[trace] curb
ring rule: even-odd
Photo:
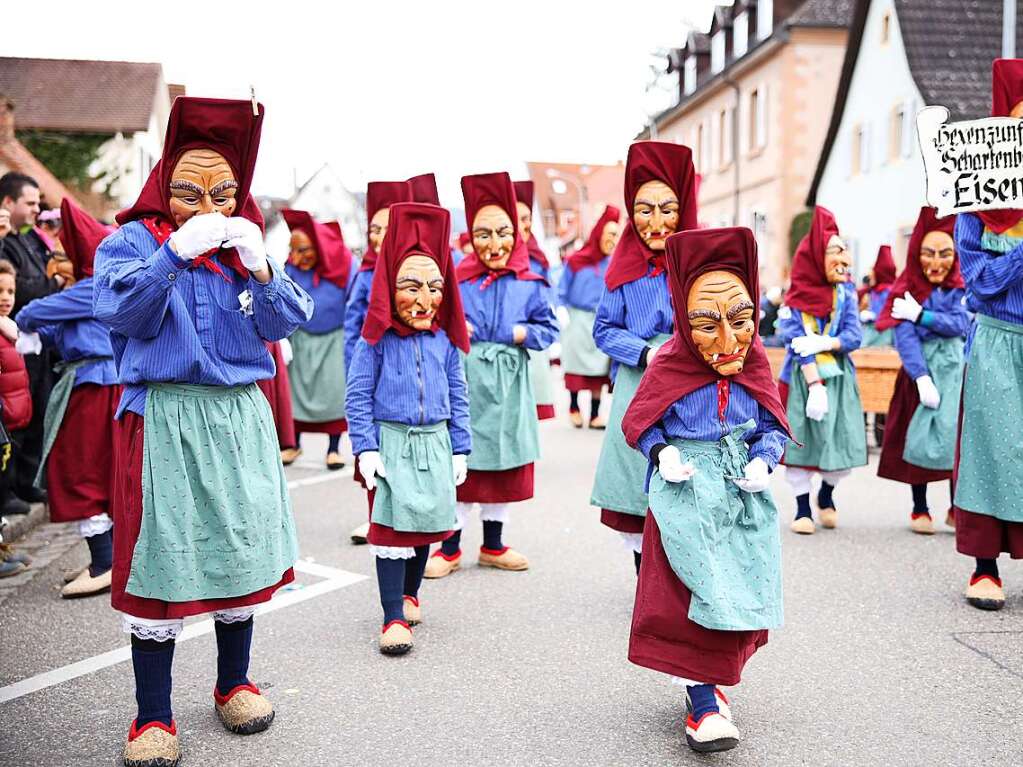
[[[12,543],[23,537],[41,525],[49,521],[49,514],[46,504],[36,503],[31,505],[30,513],[4,516],[0,518],[0,541],[7,543]]]

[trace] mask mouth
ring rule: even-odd
[[[413,320],[426,319],[430,319],[434,316],[434,312],[431,310],[425,310],[413,309],[411,312],[411,317]]]
[[[716,354],[712,355],[712,365],[718,366],[728,364],[742,359],[742,354],[741,349],[737,349],[736,351],[730,354]]]
[[[837,266],[832,270],[834,274],[841,276],[845,276],[848,272],[848,268],[844,266]]]

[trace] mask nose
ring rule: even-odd
[[[212,199],[209,194],[204,193],[200,200],[200,213],[205,214],[214,212],[215,208]]]

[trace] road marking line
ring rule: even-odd
[[[129,660],[131,656],[131,646],[127,645],[11,684],[0,689],[0,704],[4,703]],[[294,565],[294,571],[325,579],[311,585],[291,590],[280,589],[272,600],[257,607],[256,614],[262,615],[318,597],[365,580],[367,576],[316,563],[299,560]],[[177,639],[179,643],[213,632],[215,622],[209,618],[186,625]]]
[[[299,479],[291,480],[287,483],[288,489],[295,489],[301,487],[323,483],[337,478],[353,476],[354,470],[349,468],[332,471],[326,471],[312,476]]]

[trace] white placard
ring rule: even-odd
[[[926,196],[928,204],[938,209],[939,216],[965,212],[1012,208],[1023,208],[1023,120],[1009,117],[993,117],[961,122],[948,123],[949,112],[945,107],[933,106],[922,109],[917,116],[917,125],[926,177]]]

